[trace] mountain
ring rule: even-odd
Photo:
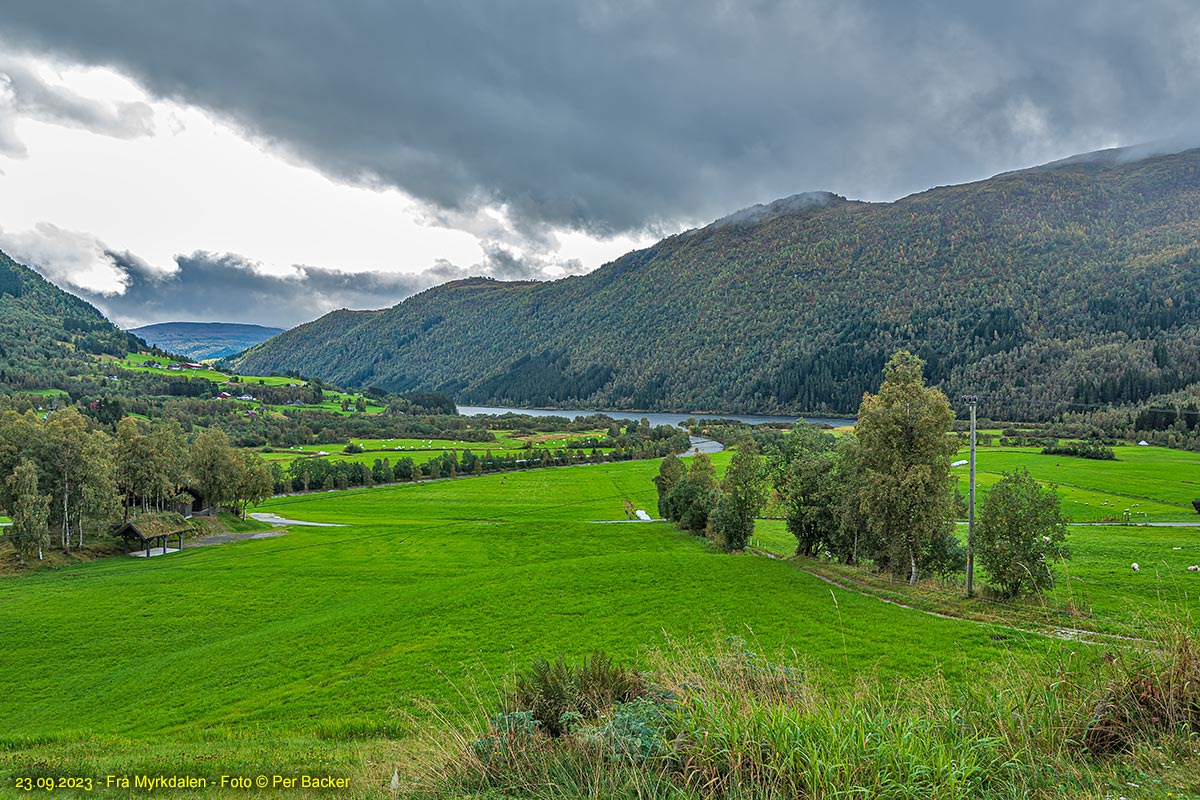
[[[152,346],[197,360],[219,358],[236,354],[283,332],[283,329],[250,324],[187,322],[165,322],[132,329],[129,331],[139,336]]]
[[[49,283],[36,272],[0,252],[0,391],[44,390],[49,387],[73,386],[83,376],[98,376],[103,372],[96,355],[108,354],[122,356],[145,345],[137,337],[116,327],[95,307]]]
[[[380,313],[336,312],[256,346],[237,361],[245,371],[296,370],[341,384],[452,392],[460,402],[748,412],[855,411],[863,392],[876,386],[886,358],[906,346],[928,360],[927,375],[949,394],[982,393],[987,415],[1039,418],[1091,404],[1139,402],[1169,392],[1195,397],[1200,383],[1200,149],[1133,160],[1112,155],[1072,159],[964,185],[939,187],[889,203],[856,202],[825,193],[802,195],[738,214],[621,257],[589,274],[543,283],[511,283],[471,278],[430,289]]]

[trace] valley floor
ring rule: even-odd
[[[404,771],[413,733],[428,721],[431,706],[451,715],[475,713],[493,701],[504,677],[542,655],[578,659],[599,648],[626,662],[669,648],[720,649],[733,637],[759,653],[783,653],[804,663],[831,688],[869,677],[886,688],[936,676],[948,686],[971,686],[1004,669],[1036,669],[1068,656],[1079,646],[1008,627],[935,617],[833,586],[783,561],[719,553],[664,523],[594,525],[593,520],[626,519],[626,504],[654,511],[656,461],[636,461],[276,498],[259,509],[285,519],[345,527],[292,526],[288,535],[191,550],[152,560],[111,559],[0,582],[0,720],[0,795],[23,776],[183,774],[208,778],[275,772],[343,775],[354,783],[349,796],[390,796],[389,778]],[[1190,613],[1196,596],[1171,583],[1104,584],[1108,561],[1158,538],[1119,541],[1099,527],[1079,552],[1071,583],[1096,581],[1089,595],[1097,614],[1133,619],[1120,593]],[[211,787],[169,796],[255,796]],[[137,796],[121,789],[102,787],[94,795]]]

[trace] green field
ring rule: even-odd
[[[1123,512],[1129,508],[1133,521],[1200,521],[1190,502],[1200,496],[1200,454],[1157,447],[1126,446],[1115,447],[1116,461],[1102,461],[1071,457],[1042,455],[1039,448],[977,447],[977,482],[982,490],[977,499],[981,504],[987,488],[999,480],[1002,472],[1024,466],[1039,482],[1056,484],[1066,514],[1074,521],[1124,521]],[[966,493],[968,468],[964,466],[954,470],[961,477],[960,490]],[[965,447],[957,456],[964,460],[969,452]]]
[[[1032,598],[1024,604],[1030,608],[1073,609],[1079,614],[1079,624],[1094,629],[1134,635],[1145,625],[1161,619],[1200,619],[1200,572],[1188,572],[1188,566],[1200,563],[1200,528],[1106,525],[1071,527],[1068,539],[1073,558],[1058,565],[1056,586],[1042,598]],[[787,532],[783,520],[757,520],[752,546],[783,557],[793,556],[797,540]],[[976,580],[986,583],[988,573],[979,567]],[[965,544],[965,526],[959,526],[960,537]],[[1138,562],[1140,570],[1134,573],[1130,564]],[[798,561],[801,568],[812,562]]]
[[[114,366],[128,371],[194,378],[204,378],[217,383],[223,383],[228,379],[227,375],[212,369],[183,370],[173,371],[166,368],[172,361],[166,358],[143,353],[129,353],[122,359],[106,359],[104,363],[107,369]],[[161,369],[146,366],[149,362],[157,362],[163,365]]]
[[[11,750],[22,742],[85,740],[102,734],[132,755],[141,739],[236,739],[403,735],[402,716],[419,694],[456,704],[457,687],[476,680],[488,683],[538,655],[560,652],[576,658],[598,647],[626,658],[663,641],[737,634],[769,648],[786,646],[840,674],[874,669],[887,680],[941,670],[953,681],[968,680],[988,663],[1045,651],[1045,639],[997,635],[986,627],[925,616],[831,587],[782,562],[714,553],[702,542],[660,523],[598,524],[596,520],[625,520],[624,501],[652,510],[654,461],[542,470],[453,481],[281,498],[261,507],[287,517],[346,524],[344,528],[292,528],[288,536],[202,549],[150,561],[118,558],[0,583],[0,626],[6,669],[0,674],[2,737]]]
[[[550,433],[538,433],[523,436],[514,431],[495,430],[495,441],[479,442],[445,439],[353,439],[349,440],[364,449],[364,453],[344,454],[345,443],[334,443],[306,445],[258,453],[264,460],[287,463],[301,457],[321,456],[336,461],[348,461],[370,465],[377,459],[388,458],[393,459],[409,457],[418,465],[443,452],[470,450],[477,454],[519,451],[530,445],[535,449],[562,449],[574,442],[578,443],[592,436],[602,438],[608,434],[600,430],[566,434]],[[594,449],[608,453],[612,448],[588,448],[584,450],[589,453]]]
[[[1153,619],[1200,617],[1200,572],[1187,572],[1187,566],[1200,564],[1200,518],[1190,504],[1200,483],[1200,454],[1155,447],[1124,446],[1115,448],[1117,461],[1101,461],[1040,454],[1040,448],[978,447],[977,452],[977,508],[984,503],[989,488],[1000,479],[1002,472],[1024,467],[1040,482],[1057,485],[1064,512],[1074,522],[1067,538],[1074,556],[1059,566],[1059,583],[1041,601],[1054,608],[1078,610],[1090,627],[1133,633],[1146,622]],[[752,545],[785,558],[794,554],[796,543],[781,520],[758,520]],[[968,467],[955,468],[961,492],[967,493]],[[1190,526],[1143,525],[1138,523],[1194,523]],[[1115,517],[1121,524],[1086,524]],[[967,526],[959,524],[958,535],[965,545]],[[1123,511],[1131,511],[1130,524],[1124,524]],[[986,571],[980,570],[979,579],[986,582]],[[1140,571],[1132,571],[1132,563],[1139,563]],[[964,448],[958,458],[968,457]]]
[[[1080,645],[1007,628],[933,616],[832,586],[782,560],[722,554],[665,523],[626,523],[626,502],[654,513],[656,461],[633,461],[276,498],[259,507],[287,518],[335,523],[345,527],[291,527],[287,536],[202,548],[154,560],[116,558],[0,581],[0,720],[0,786],[17,774],[130,769],[193,771],[249,770],[267,757],[381,780],[399,763],[422,696],[444,708],[469,707],[503,677],[538,656],[561,653],[575,660],[599,647],[625,660],[674,642],[709,643],[734,634],[761,651],[790,650],[836,684],[870,672],[886,685],[942,674],[950,687],[968,685],[1007,665],[1047,664]],[[1073,602],[1085,614],[1129,625],[1156,618],[1194,614],[1200,577],[1184,568],[1200,557],[1200,528],[1072,527],[1073,560],[1051,603]],[[1179,493],[1155,488],[1177,468],[1191,469],[1194,456],[1143,449],[1117,466],[1146,477],[1145,485],[1121,479],[1110,463],[1086,463],[1076,479],[1102,495],[1108,479],[1169,504]],[[760,521],[753,544],[786,555],[794,546],[781,521]],[[1041,458],[1052,471],[1055,458],[990,449],[989,469]],[[713,458],[720,469],[729,461],[727,451]]]
[[[210,368],[194,370],[170,371],[166,367],[172,360],[146,353],[130,353],[121,359],[105,359],[106,368],[118,368],[129,371],[187,378],[204,378],[217,384],[235,396],[246,394],[254,395],[256,386],[270,386],[307,385],[306,381],[296,378],[284,376],[236,376],[228,375]],[[325,401],[319,404],[289,405],[268,405],[264,407],[274,411],[284,411],[290,409],[315,409],[340,414],[357,412],[343,412],[341,404],[344,399],[352,403],[363,395],[332,390],[324,390]],[[366,413],[382,413],[386,407],[364,397],[366,401]],[[154,368],[146,366],[150,361],[162,364],[163,368]],[[257,404],[244,406],[252,408]]]

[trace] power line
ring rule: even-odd
[[[1084,403],[1062,400],[1041,400],[1030,398],[1021,398],[1017,400],[1008,400],[1004,402],[1052,406],[1068,406],[1088,410],[1124,411],[1135,413],[1150,411],[1182,415],[1191,415],[1200,417],[1200,410],[1181,408],[1165,408],[1149,406],[1132,406],[1115,405],[1111,403]],[[983,394],[976,395],[980,402],[989,399],[989,395]]]

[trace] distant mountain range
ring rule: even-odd
[[[135,328],[130,331],[143,339],[152,346],[197,360],[221,358],[237,354],[280,333],[285,329],[248,324],[210,322],[166,322]]]
[[[294,370],[345,385],[450,392],[461,402],[523,405],[759,412],[855,411],[864,391],[875,387],[888,354],[906,346],[928,360],[927,375],[952,395],[965,392],[985,394],[988,414],[1038,418],[1094,404],[1139,402],[1166,393],[1196,395],[1200,381],[1200,150],[1136,159],[1133,154],[1110,150],[964,185],[939,187],[889,203],[855,202],[827,193],[811,193],[746,210],[624,256],[589,274],[543,283],[467,279],[430,289],[382,312],[334,312],[252,348],[236,362],[247,373]]]

